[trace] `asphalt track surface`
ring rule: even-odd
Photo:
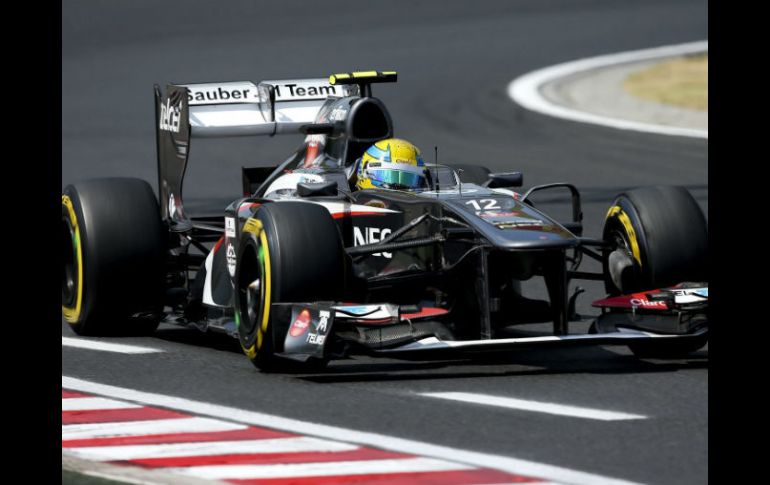
[[[602,218],[614,194],[629,187],[674,183],[688,188],[708,215],[708,140],[628,132],[550,118],[523,110],[510,102],[505,89],[513,78],[540,67],[601,54],[708,39],[706,1],[621,2],[617,0],[525,0],[521,1],[365,3],[323,2],[109,2],[66,1],[62,8],[62,185],[100,176],[133,176],[156,183],[152,83],[304,78],[360,69],[397,69],[400,81],[395,85],[374,85],[374,94],[385,101],[394,119],[396,134],[420,146],[430,160],[436,144],[441,162],[482,163],[493,169],[517,169],[525,173],[525,186],[558,181],[573,182],[583,193],[586,235],[599,236]],[[487,453],[500,454],[638,482],[661,484],[706,483],[708,470],[708,349],[677,361],[637,360],[622,346],[552,351],[531,350],[474,361],[411,362],[363,359],[333,362],[325,375],[262,375],[245,360],[236,343],[225,337],[200,335],[194,330],[163,325],[154,337],[109,339],[164,349],[162,354],[125,355],[62,347],[62,374],[97,382]],[[301,137],[286,137],[193,141],[185,193],[189,211],[219,209],[240,194],[240,167],[281,162],[299,142]],[[605,422],[432,399],[417,394],[444,391],[479,393],[641,414],[649,419]],[[601,287],[580,283],[589,290],[577,310],[590,314],[590,301],[601,296]],[[542,207],[568,214],[564,198],[543,198]],[[62,319],[62,336],[74,336]]]

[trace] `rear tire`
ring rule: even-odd
[[[657,186],[634,189],[618,195],[610,207],[604,225],[603,238],[616,244],[617,249],[604,259],[605,289],[611,295],[627,294],[670,286],[683,282],[708,282],[708,229],[706,220],[698,204],[685,188],[673,186]],[[690,342],[667,341],[652,341],[630,344],[629,348],[639,357],[679,357],[697,350],[707,344],[707,335],[702,338]]]
[[[255,215],[244,224],[239,246],[236,273],[235,309],[241,346],[252,363],[262,371],[316,371],[324,367],[327,361],[323,359],[310,360],[304,363],[288,360],[275,355],[286,335],[276,333],[270,310],[271,303],[287,302],[337,301],[343,297],[345,272],[344,251],[337,225],[323,206],[302,202],[277,202],[263,205]]]
[[[62,214],[60,226],[60,240],[63,263],[61,275],[63,317],[78,335],[146,334],[156,330],[162,312],[165,244],[163,224],[160,219],[158,203],[150,186],[143,180],[123,178],[93,180],[67,186],[62,196]]]

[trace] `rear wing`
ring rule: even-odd
[[[331,84],[328,78],[272,81],[263,81],[257,84],[248,81],[198,84],[169,84],[164,95],[158,85],[154,86],[155,102],[159,200],[161,216],[173,232],[184,232],[192,229],[192,223],[184,212],[182,201],[182,184],[188,161],[190,138],[195,137],[218,137],[272,135],[283,133],[300,133],[300,126],[314,122],[319,110],[329,97],[343,97],[356,95],[361,91],[357,84]]]
[[[299,133],[299,127],[314,121],[319,110],[328,97],[343,97],[357,95],[359,90],[357,85],[333,85],[325,78],[273,81],[263,81],[257,84],[250,82],[236,82],[177,85],[188,89],[189,120],[192,131],[191,135],[195,137],[218,137],[233,136],[272,135],[280,133]]]

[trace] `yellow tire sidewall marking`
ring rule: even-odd
[[[609,218],[615,216],[623,226],[629,239],[629,243],[631,246],[632,255],[639,265],[640,269],[642,267],[641,256],[637,236],[629,217],[622,209],[620,206],[614,206],[609,209],[606,217]]]
[[[250,233],[258,238],[263,249],[264,261],[263,266],[264,278],[260,285],[263,308],[262,318],[257,328],[257,333],[256,342],[250,347],[242,347],[247,356],[251,359],[255,358],[258,350],[262,346],[264,338],[263,334],[267,332],[268,328],[270,312],[271,292],[271,267],[268,240],[261,221],[254,218],[249,218],[244,225],[243,231]]]
[[[82,307],[83,291],[83,268],[82,247],[79,226],[72,201],[68,195],[62,195],[62,205],[67,208],[67,212],[69,217],[69,221],[74,232],[75,242],[74,240],[75,251],[75,255],[77,263],[77,294],[74,308],[62,305],[62,312],[65,319],[68,323],[73,324],[77,323],[80,317]]]

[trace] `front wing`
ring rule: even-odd
[[[669,341],[676,340],[681,342],[701,340],[708,335],[708,288],[702,285],[683,284],[674,287],[597,301],[594,305],[603,309],[589,333],[472,340],[457,340],[447,333],[443,323],[452,318],[451,312],[440,308],[401,306],[390,303],[338,304],[330,302],[273,304],[276,320],[274,337],[283,357],[303,361],[309,358],[334,358],[334,349],[329,345],[334,338],[355,343],[357,348],[368,354],[407,358],[417,355],[506,350],[518,348],[541,347],[545,348],[596,345],[622,345],[645,340]]]

